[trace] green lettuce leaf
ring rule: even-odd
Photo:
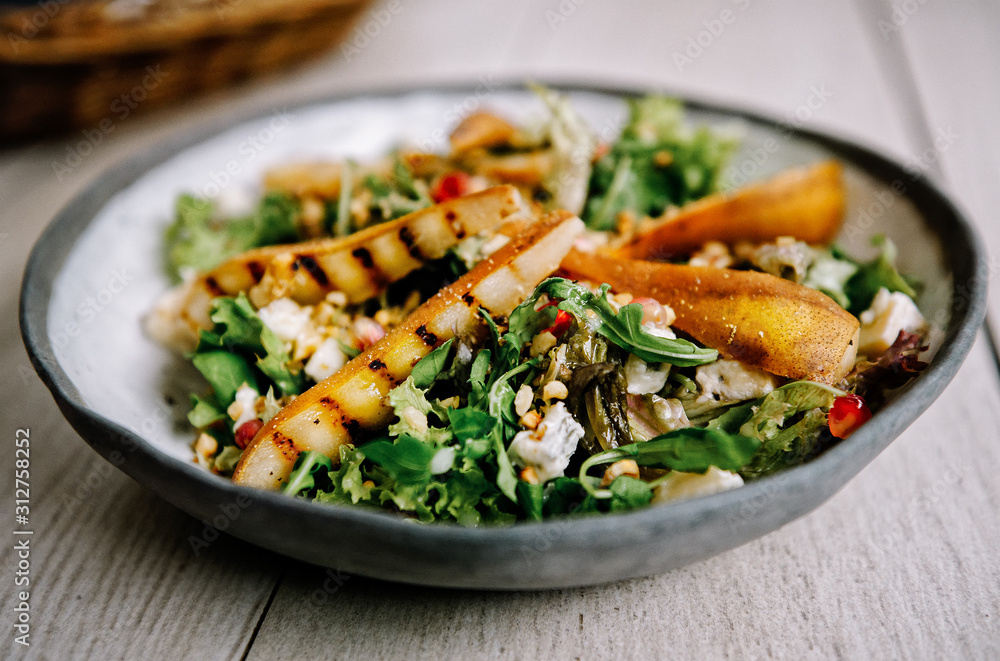
[[[897,250],[895,244],[883,235],[876,235],[872,240],[872,245],[882,248],[879,256],[867,264],[861,265],[857,271],[846,283],[844,290],[850,302],[849,311],[856,316],[869,308],[880,288],[885,287],[891,292],[901,292],[914,299],[918,296],[915,287],[917,283],[908,279],[900,274],[895,265]]]
[[[388,395],[389,402],[399,420],[388,427],[388,431],[391,436],[402,436],[407,435],[422,441],[440,445],[451,440],[453,435],[450,429],[434,426],[433,422],[446,422],[448,418],[447,411],[439,405],[428,400],[426,390],[417,387],[412,375],[402,383],[391,390]],[[412,408],[422,414],[428,423],[426,428],[418,428],[411,425],[403,413],[406,408]]]
[[[739,433],[761,441],[761,447],[748,463],[739,470],[744,479],[755,479],[769,474],[779,469],[798,464],[813,454],[818,447],[821,433],[826,427],[827,417],[826,413],[836,398],[845,394],[834,388],[810,381],[797,381],[776,389],[754,404],[753,413],[740,428]],[[788,422],[797,418],[793,424],[786,426]]]
[[[842,307],[847,309],[851,306],[851,302],[845,290],[848,282],[857,272],[859,268],[857,264],[850,260],[838,258],[831,250],[814,250],[815,259],[808,270],[802,284],[820,291],[829,296]]]
[[[262,199],[254,213],[245,217],[225,219],[219,218],[215,206],[211,201],[189,195],[181,195],[176,202],[174,222],[166,229],[165,241],[167,273],[177,282],[181,279],[184,271],[190,269],[201,272],[211,269],[227,259],[251,248],[298,240],[294,221],[299,213],[298,202],[282,193],[270,193]]]
[[[693,130],[686,124],[682,102],[661,96],[649,96],[629,101],[630,117],[618,140],[593,168],[588,199],[583,218],[590,228],[605,230],[614,229],[619,212],[630,211],[639,216],[658,216],[671,206],[679,206],[717,191],[720,172],[737,145],[735,141],[704,126]]]

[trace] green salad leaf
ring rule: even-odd
[[[693,366],[714,362],[718,357],[718,351],[700,347],[686,340],[674,338],[667,338],[652,334],[642,323],[643,311],[640,303],[625,305],[616,313],[605,296],[610,286],[604,284],[597,296],[585,287],[562,278],[549,278],[538,287],[538,291],[546,293],[552,298],[560,300],[558,308],[573,314],[580,323],[591,325],[595,331],[621,348],[651,363],[668,363],[678,366]]]
[[[614,229],[618,213],[629,210],[639,216],[658,216],[671,206],[679,206],[717,191],[721,170],[736,146],[735,140],[707,127],[690,128],[685,121],[683,105],[680,101],[660,96],[649,96],[629,100],[629,119],[618,140],[594,166],[583,219],[592,229],[607,230]]]
[[[315,490],[318,484],[317,476],[321,475],[325,477],[333,467],[330,458],[318,452],[310,450],[302,453],[297,458],[288,481],[282,488],[282,493],[295,496]]]
[[[189,420],[199,429],[224,419],[226,408],[235,400],[235,394],[241,385],[246,384],[259,392],[265,392],[273,385],[284,395],[300,394],[307,386],[306,377],[300,372],[293,373],[288,367],[290,357],[284,348],[283,342],[260,320],[245,294],[241,293],[237,298],[221,297],[213,300],[210,316],[214,323],[212,330],[201,332],[198,346],[191,358],[193,364],[211,385],[213,396],[205,398],[193,396]]]
[[[174,222],[167,228],[165,236],[166,265],[169,275],[178,282],[186,270],[206,271],[213,268],[227,259],[251,248],[297,240],[295,221],[299,213],[298,202],[284,194],[275,192],[264,196],[253,214],[245,217],[223,219],[219,217],[215,205],[211,201],[190,195],[181,195],[176,202]]]
[[[897,250],[895,244],[888,238],[883,235],[877,235],[871,239],[873,245],[881,248],[880,255],[870,262],[859,267],[857,271],[846,283],[844,290],[847,297],[850,301],[849,311],[856,316],[869,308],[880,288],[885,287],[891,292],[901,292],[914,299],[918,296],[915,287],[916,282],[908,279],[900,274],[895,265]]]
[[[745,479],[754,479],[770,474],[779,469],[800,463],[813,454],[818,447],[821,433],[826,427],[827,417],[826,413],[836,398],[845,394],[835,388],[810,381],[796,381],[778,388],[753,404],[752,413],[740,427],[739,433],[761,441],[761,447],[749,462],[739,470]]]
[[[831,297],[837,304],[846,309],[850,308],[851,302],[845,290],[848,282],[857,272],[859,267],[855,262],[839,257],[831,250],[814,250],[814,260],[808,269],[802,284],[817,290]]]

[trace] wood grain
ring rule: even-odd
[[[522,594],[449,591],[389,584],[299,564],[283,582],[248,659],[292,658],[307,638],[312,649],[326,650],[335,658],[531,659],[536,658],[661,658],[667,649],[674,658],[990,658],[999,652],[996,548],[1000,548],[997,489],[992,475],[1000,450],[982,430],[1000,426],[1000,393],[979,394],[979,385],[994,377],[986,348],[981,341],[954,383],[930,410],[841,492],[814,513],[766,537],[715,558],[660,576],[593,588]]]
[[[460,79],[490,81],[554,76],[645,84],[756,106],[782,117],[793,113],[824,85],[830,95],[804,125],[837,129],[903,158],[921,153],[937,128],[952,125],[962,138],[941,155],[942,173],[978,222],[994,251],[998,245],[996,172],[1000,167],[994,108],[998,107],[997,7],[989,2],[921,3],[893,41],[884,41],[875,22],[883,14],[861,2],[775,2],[634,3],[629,14],[613,3],[510,2],[463,9],[443,0],[403,4],[366,47],[348,57],[340,52],[301,72],[174,109],[121,121],[74,171],[58,179],[52,167],[80,142],[81,135],[0,155],[0,357],[4,434],[10,438],[17,427],[31,427],[34,537],[31,658],[241,658],[249,646],[248,658],[634,658],[638,657],[831,658],[1000,658],[1000,489],[997,438],[1000,386],[990,348],[981,338],[957,379],[921,419],[832,500],[811,515],[742,548],[666,575],[589,589],[520,594],[445,591],[386,584],[294,563],[283,581],[275,567],[288,561],[224,537],[196,557],[187,542],[202,526],[121,476],[93,453],[62,421],[50,397],[31,372],[16,329],[17,283],[30,246],[57,208],[109,164],[204,119],[224,118],[235,106],[269,108],[309,95],[384,85]],[[728,8],[736,17],[693,62],[679,68],[672,57]],[[12,454],[3,454],[0,484],[10,494]],[[90,479],[93,493],[71,506],[65,501]],[[5,571],[12,572],[15,559],[8,545],[0,554]],[[1000,293],[992,293],[991,317],[997,327]],[[9,614],[14,595],[4,590],[0,605]],[[26,656],[6,641],[3,656]],[[456,37],[452,25],[476,26]],[[911,70],[912,82],[898,83]]]

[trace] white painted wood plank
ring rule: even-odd
[[[467,659],[601,658],[925,658],[989,659],[1000,653],[1000,609],[997,601],[1000,537],[1000,492],[992,469],[1000,458],[1000,449],[984,431],[1000,426],[1000,393],[981,388],[994,378],[987,348],[980,341],[954,383],[923,417],[842,491],[813,514],[755,542],[712,559],[662,576],[593,588],[526,594],[464,592],[393,585],[299,565],[283,582],[248,659],[291,658],[303,650],[326,650],[332,657],[345,659],[414,658]]]
[[[1000,106],[1000,55],[997,38],[1000,27],[1000,4],[986,0],[944,4],[911,0],[907,2],[876,3],[871,19],[888,47],[895,47],[906,54],[930,132],[942,137],[936,145],[929,140],[916,156],[933,167],[938,166],[945,181],[976,222],[991,254],[990,277],[994,283],[1000,268],[1000,192],[996,182],[1000,161],[1000,132],[997,128],[997,110]],[[1000,289],[992,287],[989,313],[994,335],[1000,330]]]
[[[342,658],[392,658],[402,654],[446,658],[623,658],[661,655],[814,658],[992,658],[998,653],[997,524],[998,491],[990,470],[998,454],[981,431],[996,428],[997,384],[988,349],[980,343],[957,381],[930,411],[840,494],[814,514],[752,544],[706,562],[664,576],[598,588],[525,595],[466,593],[388,585],[360,578],[347,579],[312,568],[299,568],[282,585],[250,654],[254,660],[292,655],[307,634],[317,638],[315,646]],[[619,5],[589,3],[552,31],[541,9],[520,18],[522,52],[532,53],[528,63],[511,55],[514,70],[668,86],[716,98],[747,102],[783,116],[805,101],[810,85],[826,85],[834,95],[810,120],[857,137],[902,158],[919,150],[922,135],[905,116],[911,99],[900,93],[863,16],[849,3],[778,3],[750,5],[697,59],[680,70],[669,57],[731,3],[644,6],[641,20],[630,15]],[[433,56],[454,76],[481,66],[492,46],[487,43],[466,59],[452,60],[446,45]],[[374,57],[387,42],[373,43],[366,55]]]
[[[323,571],[300,566],[288,588],[283,586],[252,650],[252,658],[323,655],[345,658],[392,655],[453,657],[456,649],[515,658],[553,656],[618,657],[640,652],[659,657],[668,651],[735,656],[928,656],[988,658],[997,656],[996,518],[995,453],[982,429],[996,429],[997,388],[988,353],[978,346],[972,361],[938,404],[841,494],[810,517],[730,554],[665,576],[595,589],[528,595],[497,595],[413,589],[353,578],[321,608],[313,608],[308,597],[323,585]],[[866,18],[849,2],[751,2],[693,63],[680,70],[671,57],[733,3],[584,3],[553,30],[546,12],[559,10],[559,0],[479,3],[473,9],[443,0],[410,1],[358,54],[335,53],[288,76],[155,114],[127,118],[69,175],[58,181],[52,168],[80,138],[58,140],[0,157],[0,263],[5,282],[16,282],[28,247],[52,212],[107,165],[206,118],[225,117],[234,106],[268,108],[322,92],[494,75],[500,78],[562,76],[655,85],[757,106],[781,116],[805,102],[811,85],[826,85],[834,95],[812,117],[810,125],[836,128],[901,156],[917,150],[921,142],[898,122],[908,102],[892,88]],[[38,657],[167,658],[238,657],[274,582],[274,561],[231,539],[213,546],[214,559],[192,558],[184,541],[196,524],[115,473],[77,516],[58,516],[56,503],[39,510],[51,540],[74,540],[39,553],[38,628],[46,636],[35,652]],[[47,443],[38,463],[40,493],[63,495],[102,464],[62,422],[44,389],[30,380],[21,385],[4,382],[0,395],[19,413],[9,428],[28,421]],[[27,364],[13,326],[16,292],[3,288],[3,368]],[[955,460],[970,462],[956,485],[939,486],[951,456],[942,438],[955,446]],[[828,553],[846,545],[847,556]],[[936,500],[920,495],[929,486]]]

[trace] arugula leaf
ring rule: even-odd
[[[188,414],[187,417],[192,426],[199,429],[205,428],[214,423],[227,418],[226,411],[220,408],[214,396],[202,397],[192,394],[191,397],[191,409]]]
[[[623,475],[614,479],[609,488],[611,495],[609,506],[610,511],[626,511],[644,507],[651,502],[653,495],[653,485],[643,480]]]
[[[434,383],[438,376],[444,371],[449,359],[453,339],[449,339],[416,363],[411,372],[410,377],[417,388],[427,389]]]
[[[689,427],[672,431],[647,441],[634,443],[593,455],[583,462],[579,477],[581,484],[596,498],[612,498],[612,491],[593,489],[586,474],[591,467],[615,462],[624,459],[632,459],[641,466],[685,472],[703,473],[713,465],[723,470],[736,471],[743,467],[762,445],[758,439],[741,434],[731,434],[719,429]]]
[[[651,333],[642,325],[643,307],[637,303],[624,306],[616,313],[605,297],[610,285],[603,284],[597,296],[583,286],[562,278],[550,278],[539,285],[538,290],[555,299],[561,299],[558,308],[573,314],[579,323],[588,324],[595,331],[623,349],[638,356],[647,362],[656,363],[664,362],[679,366],[693,366],[714,362],[718,357],[718,351],[700,347],[686,340],[665,338]]]
[[[394,480],[405,485],[421,484],[427,482],[433,474],[432,463],[439,450],[432,445],[406,435],[398,437],[394,443],[383,440],[364,444],[363,451],[368,459],[384,468]]]
[[[528,519],[536,521],[541,521],[543,517],[543,485],[539,484],[533,484],[523,481],[518,481],[516,486],[517,500],[524,511]]]
[[[447,414],[452,432],[457,440],[464,443],[473,440],[489,438],[500,421],[486,412],[467,407],[459,409],[448,409]]]
[[[330,458],[318,452],[309,450],[300,454],[295,463],[288,481],[282,488],[282,493],[294,496],[314,490],[317,486],[317,476],[328,473],[333,467]]]
[[[908,280],[897,271],[895,264],[897,253],[896,245],[884,235],[876,235],[872,240],[872,245],[882,248],[878,257],[866,264],[861,265],[857,271],[846,283],[844,291],[850,302],[849,311],[856,316],[870,307],[871,303],[880,288],[885,287],[891,292],[901,292],[914,299],[918,295],[913,285],[918,283]]]

